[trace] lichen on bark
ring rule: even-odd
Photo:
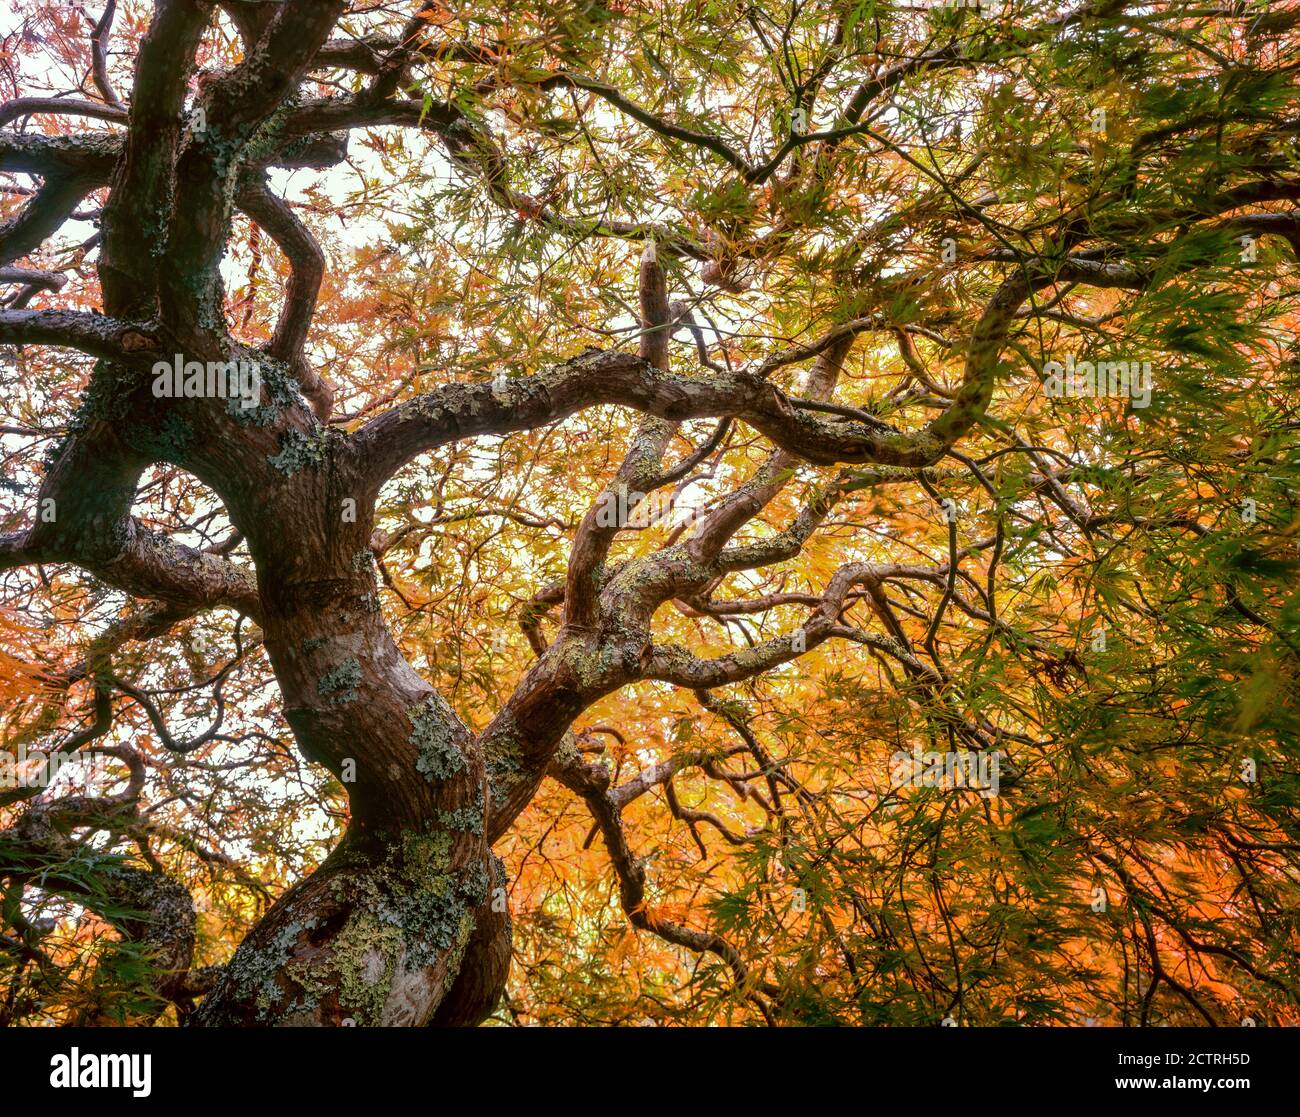
[[[443,702],[435,695],[430,695],[425,701],[407,710],[412,729],[409,740],[419,750],[415,768],[430,782],[446,780],[466,770],[466,761],[456,743],[450,725],[449,714]]]

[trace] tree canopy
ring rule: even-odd
[[[435,0],[16,0],[0,28],[0,451],[0,1019],[7,1023],[352,1024],[1293,1024],[1300,1020],[1300,600],[1295,581],[1299,516],[1300,3],[1251,0],[681,0],[528,0],[455,6]]]

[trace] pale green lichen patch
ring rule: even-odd
[[[487,875],[480,865],[464,873],[459,881],[448,869],[453,835],[445,832],[422,836],[408,831],[403,837],[402,880],[407,886],[399,895],[398,911],[409,966],[426,965],[446,950],[461,951],[473,927],[473,907],[483,902],[487,889],[480,889],[478,877]]]
[[[461,893],[475,906],[482,904],[488,898],[492,879],[489,875],[488,869],[482,864],[476,864],[466,871],[461,883]],[[504,871],[501,878],[504,882]]]
[[[400,955],[402,937],[400,928],[384,922],[369,910],[363,908],[353,911],[343,929],[331,944],[329,968],[309,963],[289,968],[291,975],[311,999],[318,1001],[333,989],[336,993],[340,1009],[360,1026],[378,1025]]]
[[[497,753],[489,756],[486,762],[486,768],[493,800],[498,802],[504,799],[508,792],[522,776],[520,760],[513,755]]]
[[[330,882],[328,904],[335,912],[326,923],[313,918],[284,926],[271,942],[256,950],[241,949],[229,967],[228,979],[236,982],[239,994],[255,1002],[258,1022],[314,1022],[347,1019],[363,1027],[384,1023],[396,987],[427,967],[439,966],[440,982],[449,983],[458,971],[475,925],[475,912],[488,898],[492,878],[486,865],[478,861],[459,871],[451,866],[458,839],[449,830],[426,833],[407,830],[389,846],[383,858],[354,862]],[[304,933],[331,924],[340,929],[327,936],[320,930],[301,946]]]
[[[295,94],[284,99],[273,113],[253,131],[243,130],[249,135],[245,155],[247,162],[255,164],[266,161],[283,146],[281,136],[285,124],[291,114],[300,105],[300,98]]]
[[[522,776],[522,748],[513,719],[508,713],[503,716],[503,724],[491,734],[487,744],[485,764],[493,800],[499,802]]]
[[[419,750],[415,768],[431,782],[448,779],[466,769],[466,762],[453,737],[450,719],[440,707],[436,696],[431,696],[422,703],[407,710],[407,715],[413,727],[409,740]]]
[[[295,380],[289,375],[284,362],[272,359],[260,353],[256,357],[260,379],[268,404],[248,408],[242,399],[236,397],[227,401],[226,411],[242,425],[268,426],[276,420],[284,408],[294,406],[305,406]]]
[[[574,733],[570,730],[565,733],[556,749],[555,758],[557,762],[563,766],[571,766],[582,762],[582,756],[578,750]]]
[[[282,436],[280,452],[275,455],[268,455],[267,460],[275,468],[287,477],[291,476],[303,468],[320,466],[325,458],[327,439],[323,432],[305,435],[295,430],[290,430]]]
[[[285,967],[285,973],[301,990],[293,1008],[306,1012],[333,994],[340,1012],[360,1026],[379,1025],[399,970],[410,972],[434,963],[448,953],[448,974],[454,974],[474,923],[472,907],[486,898],[473,873],[460,874],[467,883],[461,884],[451,869],[452,835],[446,831],[427,835],[406,830],[382,860],[335,881],[331,892],[336,902],[351,902],[352,908],[340,932],[330,940],[329,948]]]
[[[335,669],[325,674],[318,680],[317,689],[320,695],[328,698],[331,705],[339,705],[349,703],[358,697],[357,688],[362,680],[362,673],[359,661],[356,657],[349,657]]]
[[[175,462],[180,461],[194,440],[193,432],[181,416],[174,411],[168,411],[157,428],[141,426],[127,427],[127,439],[133,447],[155,458]]]
[[[318,926],[319,922],[314,916],[301,921],[293,921],[282,927],[268,946],[260,947],[244,942],[227,965],[222,980],[232,989],[236,999],[251,999],[255,1008],[256,1020],[261,1023],[273,1022],[282,1008],[287,992],[281,980],[282,975],[289,977],[288,969],[295,946],[300,936]]]
[[[51,442],[43,455],[47,469],[55,463],[76,435],[86,429],[94,421],[112,422],[124,419],[130,411],[132,394],[144,375],[140,371],[100,358],[94,364],[91,376],[77,408],[69,422],[64,437]]]
[[[583,686],[590,688],[599,688],[611,672],[619,668],[617,649],[606,647],[595,649],[575,645],[566,651],[566,661],[572,668]]]
[[[451,811],[439,809],[437,815],[439,823],[450,830],[461,831],[481,835],[483,830],[485,806],[483,793],[481,787],[474,802]]]

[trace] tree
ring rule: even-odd
[[[0,802],[5,1019],[256,1024],[473,1024],[486,1020],[798,1022],[1295,1022],[1297,1005],[1296,413],[1297,4],[1099,0],[930,3],[376,5],[344,0],[110,0],[96,20],[78,5],[29,0],[7,34],[0,338],[6,344],[5,721],[12,779]]]

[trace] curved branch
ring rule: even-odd
[[[120,102],[107,104],[71,98],[45,97],[20,97],[0,104],[0,127],[32,115],[74,115],[120,123],[127,121],[127,111]]]
[[[116,0],[107,0],[104,12],[99,21],[94,26],[91,37],[92,49],[92,71],[94,82],[100,94],[110,106],[124,110],[124,106],[112,85],[107,72],[107,44],[116,11]]]
[[[903,435],[859,422],[828,422],[796,408],[779,388],[750,373],[735,372],[693,379],[653,368],[638,357],[617,352],[591,351],[540,373],[498,385],[450,385],[417,398],[372,420],[354,436],[369,481],[376,486],[417,454],[454,440],[480,434],[501,434],[543,426],[597,404],[620,404],[669,420],[733,415],[772,439],[778,447],[814,463],[860,462],[926,466],[939,458],[947,447],[928,431]]]
[[[263,178],[246,177],[237,200],[240,208],[271,236],[289,262],[291,270],[281,311],[267,352],[288,365],[321,422],[328,422],[333,395],[332,389],[306,361],[303,351],[314,313],[325,266],[324,255],[313,236],[287,203],[269,190]]]
[[[15,214],[0,224],[0,265],[7,265],[29,254],[64,225],[87,195],[98,184],[90,177],[71,176],[66,178],[54,175]]]
[[[83,312],[51,309],[39,310],[0,310],[0,343],[19,344],[43,344],[74,348],[92,355],[111,359],[126,360],[137,354],[157,349],[159,345],[152,326]]]
[[[737,989],[768,1017],[768,1010],[755,991],[756,982],[736,948],[724,938],[711,932],[695,930],[661,917],[645,904],[645,868],[630,850],[622,824],[620,808],[609,792],[610,775],[604,765],[583,763],[576,754],[566,762],[558,758],[549,771],[551,775],[583,799],[600,829],[619,884],[620,903],[632,926],[654,933],[668,942],[701,953],[712,953],[722,960],[732,972]]]

